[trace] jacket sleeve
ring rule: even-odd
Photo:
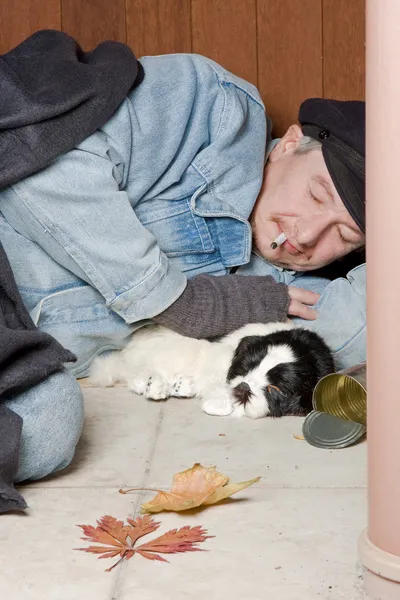
[[[186,285],[186,276],[173,266],[159,247],[155,238],[141,223],[135,214],[126,192],[120,189],[122,164],[110,159],[110,149],[102,132],[97,132],[75,149],[58,158],[50,167],[23,180],[1,193],[0,209],[12,227],[41,246],[54,259],[100,292],[105,299],[107,306],[129,323],[150,318],[166,309],[181,295]]]

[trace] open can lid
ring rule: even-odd
[[[360,439],[366,433],[366,428],[364,425],[314,410],[306,418],[303,424],[303,434],[305,439],[312,445],[320,448],[335,449],[343,448],[351,445]]]

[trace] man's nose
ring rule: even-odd
[[[332,218],[328,215],[313,215],[311,216],[302,218],[297,220],[295,228],[296,234],[296,240],[299,246],[306,247],[314,247],[320,238],[332,224]]]

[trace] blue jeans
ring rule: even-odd
[[[67,467],[74,456],[75,448],[81,434],[84,417],[82,392],[79,385],[72,374],[65,370],[61,370],[51,375],[42,382],[31,388],[6,400],[5,405],[13,411],[21,416],[23,420],[19,468],[16,478],[16,482],[39,479]]]

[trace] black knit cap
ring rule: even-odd
[[[299,112],[299,121],[302,126],[303,134],[319,141],[322,145],[322,151],[327,168],[338,193],[350,214],[361,230],[365,233],[365,102],[359,101],[341,101],[318,98],[310,98],[301,104]]]

